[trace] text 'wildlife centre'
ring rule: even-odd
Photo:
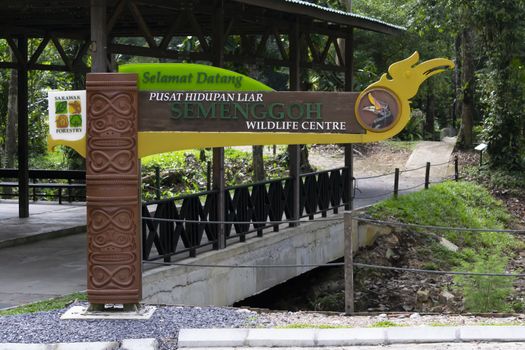
[[[301,131],[312,132],[335,131],[345,132],[347,128],[347,121],[340,121],[324,120],[323,109],[323,102],[276,101],[266,98],[269,94],[250,92],[148,92],[148,102],[170,103],[169,118],[175,122],[200,120],[205,121],[242,121],[246,130],[265,131]]]

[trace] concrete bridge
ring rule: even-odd
[[[314,267],[242,268],[229,267],[236,266],[313,265],[326,263],[342,257],[344,244],[342,214],[329,216],[330,221],[323,221],[302,223],[297,227],[286,228],[281,231],[268,234],[261,238],[253,238],[241,244],[235,244],[218,251],[211,251],[201,254],[196,257],[182,260],[177,263],[196,265],[198,267],[184,266],[164,266],[144,271],[143,286],[144,301],[150,303],[205,305],[231,305],[235,302],[256,294],[312,269]]]
[[[344,235],[343,214],[336,214],[324,218],[302,223],[297,227],[292,227],[238,244],[233,245],[222,250],[206,252],[195,257],[177,261],[173,266],[163,266],[146,270],[143,275],[143,286],[144,302],[149,303],[202,305],[222,305],[227,306],[268,289],[313,269],[318,265],[325,264],[344,256]],[[377,235],[391,232],[388,228],[361,223],[353,229],[354,249],[373,243]]]
[[[300,210],[302,221],[298,227],[290,227],[289,223],[276,224],[281,221],[289,221],[288,178],[231,188],[227,190],[226,221],[223,225],[214,224],[214,214],[209,210],[215,194],[211,192],[145,204],[143,213],[144,279],[143,295],[145,302],[209,305],[229,305],[310,270],[313,266],[268,268],[236,268],[232,265],[315,265],[327,263],[343,256],[343,235],[342,212],[345,206],[341,182],[345,167],[321,172],[302,175]],[[85,220],[85,208],[78,206],[43,204],[32,204],[32,218],[18,219],[18,202],[1,200],[0,220],[0,308],[26,303],[84,290],[86,285],[86,237],[82,230]],[[361,207],[392,196],[393,174],[380,178],[358,179],[359,191],[355,191],[354,206]],[[400,187],[413,191],[423,187],[423,178],[406,176],[402,174]],[[226,236],[226,248],[218,250],[214,245],[220,225]],[[377,230],[364,228],[360,235],[361,244],[370,243]],[[199,266],[162,266],[163,261],[180,264],[190,264]],[[439,170],[454,168],[451,164],[440,166]],[[439,163],[448,159],[427,159]],[[67,237],[54,237],[71,234]]]

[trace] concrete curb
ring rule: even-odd
[[[178,348],[200,348],[243,347],[308,347],[343,346],[438,343],[485,342],[525,342],[525,326],[465,326],[461,327],[404,327],[382,328],[350,328],[328,329],[181,329],[178,338]]]
[[[80,225],[78,226],[70,227],[42,233],[29,235],[23,237],[19,237],[11,239],[0,241],[0,249],[3,248],[12,247],[29,243],[37,242],[43,240],[62,237],[77,234],[85,233],[87,229],[87,225]]]
[[[40,344],[5,343],[0,343],[0,350],[158,350],[158,343],[156,339],[152,338],[148,338],[146,339],[125,339],[120,343],[116,341],[100,342],[88,342],[66,343]]]

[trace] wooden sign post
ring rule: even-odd
[[[138,304],[142,297],[141,241],[140,232],[140,174],[137,151],[138,111],[137,78],[136,74],[103,73],[92,73],[87,75],[86,85],[87,91],[87,151],[86,155],[88,267],[87,286],[88,301],[93,305],[116,304]]]

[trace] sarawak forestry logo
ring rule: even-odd
[[[357,120],[364,128],[370,131],[379,132],[386,131],[394,127],[399,119],[400,113],[399,114],[400,104],[398,98],[388,90],[379,88],[375,88],[362,95],[357,102]]]
[[[77,129],[81,128],[82,124],[82,109],[81,105],[80,98],[76,99],[66,100],[62,101],[62,100],[55,101],[55,111],[56,115],[55,119],[57,131],[60,132],[67,132],[63,129]],[[81,131],[79,130],[73,130],[76,131]]]
[[[85,132],[85,91],[65,91],[63,92],[53,91],[49,93],[49,124],[50,134],[55,139],[62,139],[73,140],[82,138]]]

